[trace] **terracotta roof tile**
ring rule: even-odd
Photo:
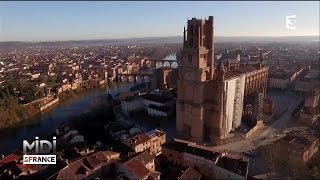
[[[145,134],[146,133],[140,133],[142,134],[138,134],[136,135],[131,138],[131,143],[133,146],[137,146],[136,145],[144,143],[148,141],[149,139],[150,141],[150,137]]]
[[[142,165],[140,161],[136,159],[133,159],[125,163],[124,164],[125,167],[138,177],[142,179],[143,178],[149,175],[150,173],[150,172],[146,167]]]
[[[4,164],[6,164],[12,162],[18,161],[21,157],[21,156],[14,154],[10,154],[8,155],[1,160],[0,161],[0,166]]]
[[[193,180],[200,179],[202,176],[199,172],[195,170],[191,167],[189,167],[181,176],[179,179],[180,180]]]
[[[70,179],[68,178],[76,179],[80,179],[85,177],[95,172],[95,168],[96,169],[102,166],[107,165],[111,162],[114,162],[106,156],[110,155],[115,154],[115,152],[105,151],[101,151],[96,153],[89,156],[73,162],[68,165],[59,172],[57,179]]]

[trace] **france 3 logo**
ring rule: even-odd
[[[297,16],[295,15],[288,15],[290,16],[286,16],[286,29],[288,30],[292,30],[290,31],[294,30],[292,31],[296,30],[296,20]]]

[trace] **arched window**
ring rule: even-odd
[[[193,25],[190,25],[190,30],[189,28],[190,36],[193,36]]]

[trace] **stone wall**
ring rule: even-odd
[[[60,97],[56,98],[48,102],[44,105],[40,107],[40,111],[43,111],[50,107],[59,102],[59,98]]]

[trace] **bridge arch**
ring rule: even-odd
[[[162,61],[156,61],[155,65],[157,67],[155,68],[159,68],[163,67],[163,65]]]
[[[175,68],[175,69],[179,67],[179,66],[178,62],[175,61],[171,63],[170,67]]]
[[[179,61],[177,60],[154,60],[152,61],[153,63],[151,64],[154,64],[154,68],[168,67],[177,68],[178,68],[179,64]]]
[[[163,67],[171,67],[171,63],[168,61],[164,61],[163,63]]]

